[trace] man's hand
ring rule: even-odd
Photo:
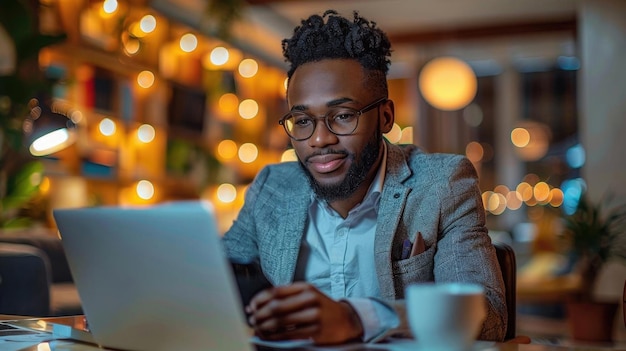
[[[260,292],[252,298],[247,310],[251,315],[249,321],[260,338],[268,340],[311,339],[317,344],[337,344],[361,337],[363,333],[361,322],[356,313],[348,303],[335,301],[330,298],[308,283],[298,282],[291,285],[270,288]]]

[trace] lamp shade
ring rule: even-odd
[[[76,140],[75,125],[69,118],[61,114],[52,112],[48,110],[44,112],[37,118],[33,120],[32,131],[26,136],[29,143],[29,150],[32,155],[37,156],[44,156],[61,150],[72,144]]]

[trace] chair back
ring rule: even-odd
[[[623,294],[623,301],[622,305],[623,313],[623,319],[625,327],[626,325],[626,279],[624,283]]]
[[[493,243],[496,253],[498,262],[501,270],[505,288],[505,297],[508,315],[506,332],[505,336],[505,340],[515,339],[516,335],[516,265],[515,254],[511,246],[505,243],[493,241]]]

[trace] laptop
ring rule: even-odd
[[[91,333],[95,342],[104,347],[127,350],[254,350],[245,321],[240,298],[232,271],[222,249],[214,211],[210,203],[202,201],[170,203],[146,207],[103,207],[72,209],[57,209],[53,211],[74,280],[78,290]]]

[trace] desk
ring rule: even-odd
[[[562,303],[570,299],[574,299],[580,294],[581,288],[581,284],[580,277],[573,275],[566,275],[564,276],[554,277],[542,279],[535,279],[521,278],[517,280],[517,298],[519,303],[537,303]]]
[[[626,348],[615,348],[607,346],[573,345],[557,345],[523,344],[497,343],[479,342],[476,346],[475,351],[483,350],[487,351],[595,351],[618,350],[626,350]],[[40,351],[44,350],[48,351],[52,350],[57,351],[92,351],[103,350],[97,346],[70,340],[48,340],[52,338],[46,338],[48,341],[15,342],[0,341],[0,350],[23,351]],[[1,322],[21,327],[42,331],[52,331],[52,323],[67,325],[79,329],[85,328],[83,316],[73,316],[71,317],[32,318]],[[375,350],[382,351],[386,350],[395,351],[415,351],[415,346],[411,341],[405,340],[401,340],[395,343],[371,345],[352,345],[327,348],[319,348],[319,347],[307,349],[297,348],[302,351],[311,350],[334,350],[357,351]],[[263,350],[272,350],[264,347]]]

